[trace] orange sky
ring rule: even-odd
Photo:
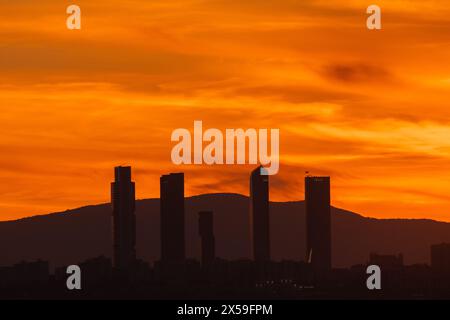
[[[382,9],[383,31],[368,31],[365,26],[366,10],[372,1],[218,0],[110,0],[106,1],[0,0],[0,210],[0,221],[109,201],[109,187],[115,165],[133,165],[138,198],[158,197],[159,193],[159,175],[173,171],[186,171],[186,195],[210,192],[248,192],[249,166],[173,167],[170,158],[172,129],[193,127],[193,120],[202,120],[205,128],[280,128],[280,173],[271,179],[271,199],[279,201],[303,199],[303,176],[305,171],[332,176],[332,204],[367,216],[386,217],[429,218],[450,221],[450,62],[450,3],[446,0],[424,1],[389,0],[376,2]],[[82,31],[66,30],[66,7],[74,2],[82,8]]]

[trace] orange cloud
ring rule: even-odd
[[[303,197],[303,171],[332,175],[333,205],[378,217],[424,217],[450,221],[450,200],[446,193],[450,180],[445,168],[450,165],[448,92],[450,88],[450,65],[445,64],[450,52],[450,6],[447,1],[380,1],[384,30],[373,32],[365,29],[366,1],[255,1],[219,0],[121,1],[77,1],[82,9],[82,31],[68,31],[65,26],[65,9],[68,4],[61,1],[1,1],[0,43],[0,180],[9,182],[0,185],[0,219],[4,220],[108,201],[113,165],[133,164],[138,198],[157,197],[159,193],[158,176],[169,171],[186,171],[187,195],[208,192],[248,192],[248,167],[174,167],[170,160],[170,133],[177,128],[192,128],[193,120],[202,120],[205,126],[216,128],[281,128],[281,165],[279,174],[271,179],[271,198],[276,201],[297,200]]]

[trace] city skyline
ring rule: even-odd
[[[137,232],[135,189],[131,167],[119,166],[114,168],[114,180],[111,184],[111,201],[110,211],[113,218],[109,245],[112,250],[112,258],[102,255],[75,262],[82,268],[83,279],[81,295],[71,295],[64,282],[67,277],[66,266],[58,265],[51,273],[50,266],[52,262],[40,259],[33,261],[21,261],[9,266],[0,266],[0,295],[8,297],[8,293],[46,298],[54,295],[66,298],[75,298],[136,297],[175,299],[184,292],[185,298],[197,295],[208,297],[249,298],[264,296],[274,299],[295,299],[305,297],[317,299],[336,298],[352,299],[356,298],[385,299],[410,298],[420,296],[427,299],[433,297],[448,298],[450,293],[450,242],[433,243],[429,246],[430,260],[427,264],[405,264],[403,253],[378,253],[373,247],[366,252],[366,260],[345,268],[333,266],[332,259],[335,244],[331,236],[337,225],[331,223],[331,188],[330,177],[305,175],[305,201],[304,205],[305,224],[296,226],[295,233],[304,233],[306,240],[306,253],[302,258],[300,254],[302,244],[298,241],[292,244],[299,254],[295,259],[284,259],[277,261],[271,258],[271,235],[269,201],[268,177],[261,174],[261,165],[251,171],[249,184],[252,197],[247,198],[249,213],[247,217],[250,228],[249,238],[237,243],[239,247],[246,247],[246,243],[252,244],[250,259],[225,260],[216,250],[214,211],[197,210],[196,237],[200,244],[198,260],[186,253],[187,242],[185,219],[184,173],[172,173],[161,175],[160,180],[161,197],[158,206],[160,221],[160,258],[149,263],[136,253],[136,238],[143,236]],[[379,269],[383,284],[378,293],[372,292],[365,280],[368,275],[368,270],[374,266]],[[228,242],[226,247],[236,251],[236,245]],[[350,238],[352,242],[362,239],[358,236]],[[121,285],[130,285],[126,290],[120,289]],[[145,250],[153,246],[149,243],[145,243]],[[212,202],[205,202],[203,206],[210,206]],[[218,229],[223,227],[219,222]]]
[[[300,314],[312,300],[450,300],[450,191],[450,114],[450,0],[347,0],[76,0],[69,2],[49,0],[0,0],[0,300],[145,300],[157,306],[151,313],[185,317],[242,316]]]
[[[315,273],[327,273],[332,269],[331,220],[331,188],[330,177],[306,175],[304,181],[305,186],[306,236],[306,256],[304,261],[312,266]],[[160,196],[159,200],[160,222],[160,267],[169,269],[182,264],[186,261],[185,190],[184,172],[165,174],[160,176]],[[112,227],[113,265],[117,270],[129,272],[137,260],[135,246],[136,242],[135,191],[135,184],[132,180],[132,167],[119,166],[114,168],[115,181],[111,185],[111,199],[113,222]],[[263,265],[271,261],[271,252],[270,203],[269,176],[265,174],[265,167],[260,165],[251,171],[249,182],[250,195],[248,209],[249,241],[252,260],[258,264]],[[201,261],[204,266],[212,264],[216,258],[213,211],[201,210],[198,214],[198,235],[201,240]]]

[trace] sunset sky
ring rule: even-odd
[[[204,128],[280,128],[280,173],[271,178],[271,201],[303,200],[303,179],[305,171],[332,177],[332,205],[368,216],[380,218],[427,218],[450,221],[450,11],[450,2],[446,0],[424,1],[389,0],[374,2],[382,8],[382,31],[369,31],[366,27],[366,9],[373,1],[302,0],[126,0],[73,0],[0,0],[0,221],[65,210],[86,205],[108,202],[114,165],[132,165],[138,198],[159,197],[159,175],[175,171],[186,172],[186,196],[214,192],[236,192],[248,195],[249,166],[174,166],[171,162],[171,132],[178,128],[193,129],[193,120],[202,120]],[[82,30],[72,31],[66,28],[66,6],[77,3],[82,9]]]

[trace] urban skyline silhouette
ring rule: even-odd
[[[248,217],[250,230],[248,242],[252,252],[252,259],[224,260],[216,251],[215,228],[220,228],[214,218],[214,210],[198,210],[197,235],[201,243],[200,262],[186,256],[184,173],[173,173],[161,176],[160,181],[161,194],[159,211],[160,217],[160,257],[152,265],[135,255],[137,242],[135,185],[132,179],[131,167],[121,167],[114,168],[114,180],[111,184],[111,207],[112,225],[111,236],[112,259],[103,256],[73,262],[81,267],[83,288],[77,295],[65,287],[66,266],[58,267],[51,274],[49,261],[20,262],[8,267],[0,267],[0,296],[5,298],[18,296],[75,298],[142,297],[152,299],[166,299],[202,297],[217,298],[270,298],[274,299],[323,298],[406,298],[416,296],[427,298],[450,298],[450,244],[435,244],[430,247],[431,265],[405,265],[402,252],[397,255],[368,252],[369,261],[347,268],[333,268],[332,257],[333,252],[330,195],[330,177],[305,176],[305,191],[306,229],[298,231],[306,233],[306,255],[302,260],[299,248],[298,260],[271,260],[271,238],[268,176],[261,176],[259,167],[250,173],[250,196],[248,200]],[[383,289],[376,294],[366,288],[366,267],[372,263],[381,267],[383,278]]]

